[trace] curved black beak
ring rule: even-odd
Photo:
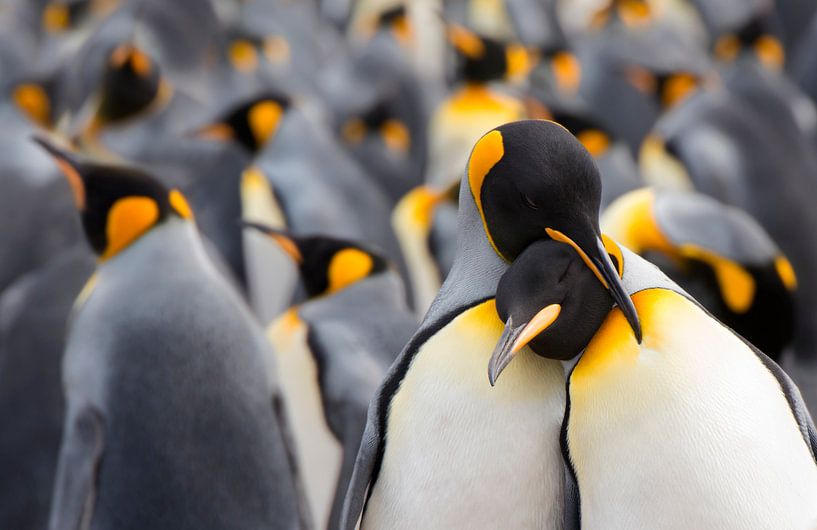
[[[489,361],[488,374],[490,385],[494,386],[499,375],[507,366],[518,352],[532,340],[556,321],[561,311],[561,306],[557,304],[552,304],[543,308],[531,319],[518,325],[514,323],[512,314],[508,316],[508,320]]]

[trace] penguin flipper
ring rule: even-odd
[[[354,426],[354,415],[347,419],[353,424],[347,424],[348,428],[344,434],[344,439],[342,440],[343,450],[342,461],[336,489],[335,497],[330,515],[329,524],[329,528],[342,528],[341,523],[344,511],[344,504],[347,492],[347,487],[351,484],[356,464],[359,446],[361,441],[360,437],[360,433],[365,431],[361,420]]]
[[[89,527],[93,512],[97,488],[97,476],[105,442],[105,433],[104,420],[100,411],[91,405],[85,405],[67,426],[61,448],[55,486],[54,498],[49,519],[49,530],[76,530]]]
[[[362,437],[344,502],[341,519],[340,530],[355,530],[362,515],[368,492],[372,475],[381,450],[383,441],[380,433],[378,405],[378,395],[372,401],[368,412],[366,426]]]
[[[783,369],[773,360],[749,343],[745,341],[758,356],[767,368],[777,380],[791,408],[792,414],[797,422],[806,443],[810,450],[812,457],[817,465],[817,429],[797,386]]]

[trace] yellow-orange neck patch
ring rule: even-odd
[[[106,228],[107,246],[100,260],[109,259],[131,244],[135,240],[152,227],[159,218],[159,208],[154,200],[148,197],[134,196],[120,199],[115,202],[108,213]]]
[[[327,293],[334,293],[366,277],[371,271],[374,265],[372,257],[364,251],[353,248],[346,248],[336,253],[330,261],[327,273],[328,281]]]
[[[54,3],[51,3],[44,8],[42,15],[42,25],[45,30],[51,33],[57,33],[66,30],[70,24],[70,13],[67,5]]]

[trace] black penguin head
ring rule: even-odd
[[[458,61],[458,77],[470,83],[486,83],[491,81],[514,78],[527,74],[531,65],[530,55],[523,46],[516,44],[505,44],[491,38],[479,35],[461,26],[452,24],[447,26],[446,31],[447,39],[457,53]]]
[[[664,111],[677,105],[689,96],[705,82],[705,74],[683,70],[671,71],[654,71],[639,65],[630,65],[623,68],[623,72],[626,79],[633,87],[652,100]]]
[[[291,105],[290,98],[282,93],[267,91],[262,94],[236,104],[222,112],[213,122],[198,129],[195,135],[201,138],[222,141],[235,141],[251,154],[256,154],[261,151],[274,136],[286,111]]]
[[[345,142],[351,145],[359,145],[367,136],[375,135],[383,145],[393,153],[404,154],[409,151],[411,144],[411,135],[407,126],[393,115],[387,105],[381,102],[375,105],[360,116],[350,118],[342,125],[340,133]]]
[[[381,256],[355,242],[326,236],[296,236],[283,230],[275,229],[259,223],[245,222],[245,226],[257,229],[271,238],[297,264],[309,298],[333,294],[353,284],[388,270],[388,262]]]
[[[131,43],[127,42],[116,46],[109,56],[105,66],[99,91],[100,99],[95,118],[95,127],[123,121],[137,115],[145,110],[156,101],[160,94],[162,83],[159,67],[148,55]]]
[[[782,70],[785,60],[785,51],[782,44],[775,31],[775,22],[772,13],[759,13],[752,17],[741,27],[731,31],[723,31],[713,42],[712,51],[715,58],[723,62],[732,62],[742,55],[753,56],[768,69],[778,71]]]
[[[185,219],[192,219],[192,212],[184,196],[176,189],[168,190],[153,177],[136,169],[122,166],[95,163],[81,160],[75,155],[61,149],[41,136],[33,139],[50,154],[65,175],[71,187],[87,239],[101,260],[107,260],[122,251],[151,229],[173,216]]]
[[[413,33],[408,11],[405,4],[399,4],[380,13],[377,17],[376,27],[380,30],[390,31],[394,36],[397,41],[404,45],[410,44]]]
[[[552,359],[565,360],[573,358],[584,349],[612,308],[613,300],[608,292],[571,248],[553,241],[538,241],[528,247],[511,265],[499,281],[496,296],[496,308],[501,319],[506,322],[506,326],[489,364],[489,381],[493,385],[499,375],[517,352],[528,344],[538,355]]]
[[[473,148],[467,167],[467,181],[488,240],[497,254],[509,262],[515,261],[532,243],[550,239],[570,246],[603,287],[608,290],[625,315],[639,342],[641,338],[640,326],[635,309],[621,282],[621,271],[613,263],[600,233],[598,215],[601,188],[600,177],[592,156],[568,130],[556,123],[540,120],[525,120],[502,125],[483,136]]]
[[[600,157],[607,153],[614,141],[610,132],[599,122],[591,117],[578,112],[573,112],[562,110],[550,109],[552,120],[564,127],[574,135],[594,158]]]

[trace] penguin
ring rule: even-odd
[[[553,158],[547,149],[512,150],[536,123],[570,147],[577,141],[563,128],[555,123],[522,121],[500,126],[486,133],[474,146],[460,187],[458,249],[454,265],[416,334],[407,343],[371,403],[368,420],[346,502],[342,528],[351,529],[360,521],[360,528],[563,528],[564,475],[558,440],[564,411],[564,372],[559,362],[547,361],[525,349],[505,371],[510,382],[491,388],[485,370],[504,326],[496,311],[495,295],[498,281],[527,245],[550,234],[559,241],[577,241],[589,266],[630,316],[637,330],[638,320],[602,242],[598,227],[587,225],[566,235],[557,209],[551,218],[527,192],[548,183],[547,174],[524,173],[524,179],[514,178],[522,156],[555,162],[550,173],[595,171],[593,159],[582,147],[576,159]],[[598,206],[599,191],[585,186],[571,190]],[[567,194],[555,186],[548,191]]]
[[[710,64],[704,49],[670,26],[659,23],[646,2],[625,2],[614,0],[596,14],[595,30],[572,42],[581,71],[579,95],[599,121],[618,138],[625,140],[635,155],[654,123],[663,112],[680,104],[707,80]]]
[[[373,21],[374,29],[361,36],[362,41],[353,47],[348,61],[337,61],[334,66],[324,69],[319,76],[322,97],[332,115],[333,126],[342,143],[353,155],[358,162],[370,172],[394,203],[410,190],[421,183],[425,173],[428,145],[427,133],[430,108],[428,94],[433,91],[430,83],[421,77],[411,60],[410,54],[415,43],[414,30],[407,5],[401,4],[377,14]]]
[[[455,52],[457,61],[457,77],[463,82],[433,111],[429,127],[429,161],[425,183],[442,190],[456,182],[461,169],[467,160],[469,151],[479,137],[493,127],[525,117],[525,107],[520,99],[504,92],[491,84],[526,74],[532,62],[528,52],[520,45],[508,45],[473,32],[461,26],[449,24],[446,28],[446,38]]]
[[[610,238],[588,242],[586,234],[598,234],[599,176],[586,151],[568,132],[545,122],[527,121],[501,127],[505,157],[516,154],[512,164],[497,163],[490,169],[483,185],[502,181],[482,197],[488,227],[501,249],[510,243],[519,253],[499,282],[495,306],[506,325],[487,366],[491,382],[501,389],[505,372],[530,350],[545,358],[567,361],[567,397],[560,443],[568,469],[565,500],[566,528],[586,528],[810,528],[817,522],[817,433],[796,387],[777,364],[711,315],[657,269]],[[624,298],[606,296],[604,287],[611,285],[593,258],[603,252]],[[554,241],[574,251],[573,265],[546,259]],[[510,189],[536,208],[523,213],[500,192]],[[593,275],[573,272],[585,264]]]
[[[645,183],[676,189],[695,190],[748,213],[765,229],[791,263],[797,278],[797,321],[792,355],[783,357],[783,366],[797,383],[812,411],[817,407],[817,356],[817,328],[813,308],[817,307],[817,278],[813,273],[817,259],[817,242],[811,242],[817,226],[817,216],[810,204],[817,199],[811,176],[817,172],[817,161],[810,142],[783,112],[772,121],[754,106],[724,90],[700,91],[680,108],[662,117],[641,150],[640,161]]]
[[[63,363],[66,412],[49,525],[50,529],[73,528],[81,523],[96,528],[224,528],[303,528],[298,478],[288,447],[285,417],[275,381],[266,377],[264,361],[269,346],[259,325],[207,258],[195,228],[192,211],[179,190],[169,190],[148,174],[123,166],[95,163],[64,151],[40,137],[36,140],[52,155],[73,188],[85,234],[100,263],[73,310]]]
[[[241,147],[251,159],[253,171],[244,173],[241,187],[248,197],[260,189],[253,186],[253,177],[260,175],[266,179],[285,218],[286,227],[296,233],[318,233],[367,242],[378,247],[402,269],[402,258],[395,236],[388,223],[390,202],[384,192],[375,185],[369,175],[340,148],[325,124],[310,116],[302,104],[288,95],[272,89],[228,105],[196,130],[198,136],[221,144],[230,143]]]
[[[75,300],[94,269],[95,259],[83,241],[55,255],[39,267],[26,273],[5,289],[0,297],[0,420],[4,426],[0,433],[0,474],[14,479],[0,481],[0,527],[27,530],[43,529],[47,527],[62,433],[65,402],[62,393],[60,369],[69,315]]]
[[[306,294],[306,301],[292,307],[269,326],[267,332],[277,355],[276,361],[297,448],[298,460],[315,520],[319,527],[338,528],[343,501],[353,468],[365,424],[368,405],[389,366],[416,329],[418,322],[407,306],[401,278],[386,259],[356,242],[323,236],[297,236],[261,225],[249,223],[285,250],[298,267]]]
[[[439,191],[430,186],[419,186],[408,193],[398,202],[392,213],[391,223],[405,257],[409,283],[412,290],[415,313],[420,317],[424,315],[436,296],[453,262],[453,251],[455,247],[457,206],[459,194],[459,182],[445,190]]]
[[[792,265],[761,226],[745,212],[698,193],[662,191],[643,188],[620,197],[603,214],[600,225],[606,234],[630,250],[651,261],[717,318],[777,362],[794,337],[795,307],[797,279]]]

